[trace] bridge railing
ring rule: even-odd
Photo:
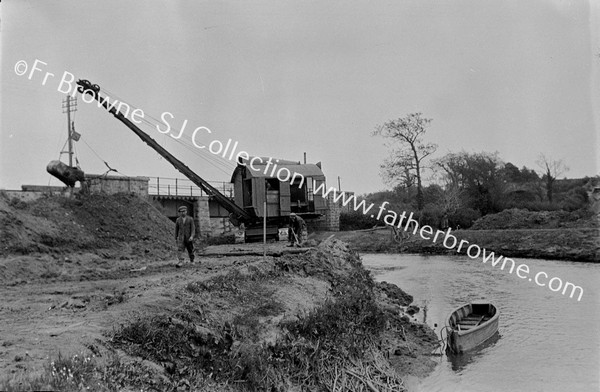
[[[191,196],[195,197],[204,196],[208,195],[199,187],[190,180],[182,178],[153,177],[149,177],[148,188],[148,193],[151,195],[166,196]],[[209,183],[227,197],[233,197],[233,183],[225,182],[209,181]]]

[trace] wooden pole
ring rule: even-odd
[[[72,148],[72,127],[70,114],[71,112],[71,98],[68,94],[66,99],[67,111],[68,133],[68,147],[69,163],[69,167],[73,167],[72,156],[73,155]]]
[[[264,215],[263,222],[263,257],[266,257],[266,237],[267,217],[267,202],[265,199],[264,203],[264,207],[263,214]]]

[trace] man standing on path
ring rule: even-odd
[[[181,206],[178,210],[178,214],[179,216],[176,221],[175,237],[178,247],[178,253],[177,255],[180,267],[184,259],[182,252],[187,250],[191,264],[194,262],[194,247],[193,242],[195,235],[195,225],[192,217],[187,215],[187,207]]]

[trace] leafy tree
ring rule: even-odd
[[[523,166],[521,169],[521,181],[526,182],[539,182],[540,178],[536,172],[532,169],[528,169],[527,167]]]
[[[553,185],[558,176],[562,175],[569,169],[562,160],[552,160],[547,157],[543,154],[540,154],[536,162],[536,163],[544,172],[542,179],[545,183],[546,189],[546,194],[549,202],[553,202]]]
[[[509,162],[504,165],[503,171],[505,176],[505,177],[508,181],[515,182],[521,182],[521,173],[518,167],[513,164]]]
[[[468,153],[463,151],[459,153],[450,153],[435,161],[436,166],[443,170],[447,188],[452,189],[455,195],[454,199],[459,196],[465,199],[463,205],[476,209],[484,215],[502,210],[502,198],[504,193],[505,181],[503,170],[504,165],[496,153]]]
[[[403,118],[386,122],[372,133],[390,139],[394,142],[396,148],[392,150],[390,155],[381,166],[383,170],[385,178],[395,182],[403,182],[408,188],[416,181],[417,189],[417,193],[416,197],[418,210],[422,210],[424,205],[423,189],[422,182],[422,172],[424,168],[423,161],[429,156],[435,152],[437,148],[436,144],[423,142],[423,137],[426,132],[427,127],[432,120],[423,118],[421,113],[412,113]]]
[[[503,205],[504,208],[527,208],[527,203],[543,200],[543,190],[540,186],[540,177],[533,171],[524,166],[520,171],[513,163],[507,162],[501,170],[506,183],[505,194]]]
[[[537,182],[539,181],[539,177],[535,171],[531,170],[524,166],[520,171],[517,166],[509,162],[504,165],[502,171],[505,178],[508,182],[518,183]]]

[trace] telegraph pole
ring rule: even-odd
[[[77,102],[76,97],[72,97],[67,94],[66,99],[62,101],[63,113],[67,113],[68,143],[69,167],[73,167],[73,158],[72,139],[73,125],[71,121],[71,112],[75,112],[77,109]]]

